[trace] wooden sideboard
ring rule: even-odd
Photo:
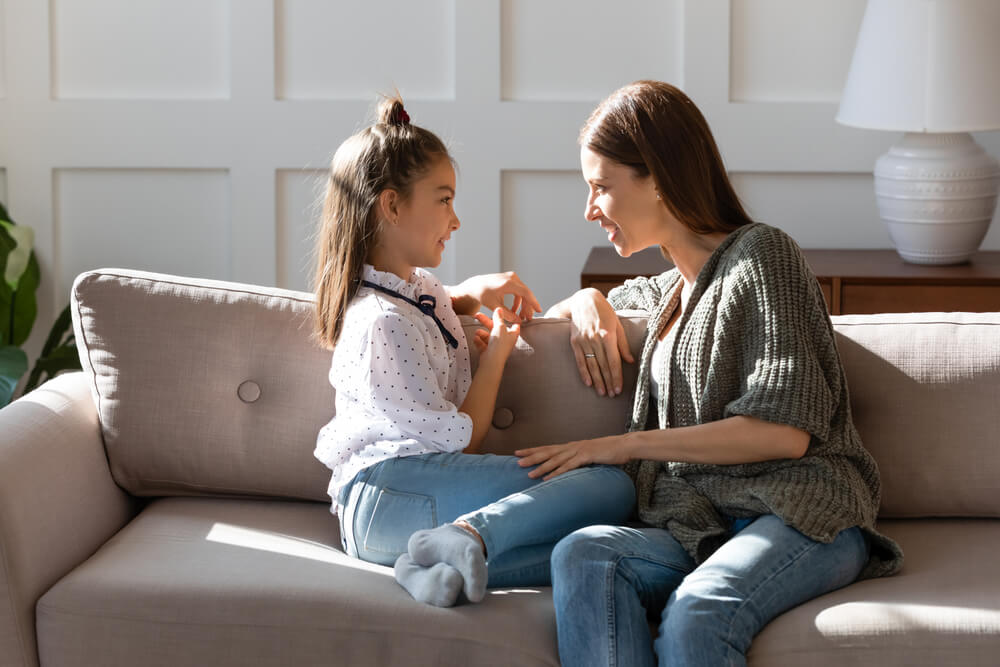
[[[839,250],[814,249],[802,251],[818,279],[832,314],[857,314],[889,312],[957,311],[974,312],[1000,311],[1000,251],[979,251],[969,263],[947,266],[918,265],[906,263],[891,249],[867,250]],[[647,249],[623,260],[612,247],[596,247],[591,250],[581,274],[581,287],[594,287],[605,293],[628,278],[640,275],[650,276],[659,274],[672,266],[655,248]]]

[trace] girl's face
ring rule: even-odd
[[[399,201],[396,207],[395,243],[401,260],[411,267],[437,267],[441,261],[446,242],[450,239],[451,233],[459,228],[460,222],[453,207],[456,190],[456,178],[454,169],[448,157],[440,157],[425,174],[414,182],[408,197]]]
[[[604,157],[584,146],[581,150],[581,163],[583,176],[589,187],[585,218],[599,223],[620,256],[627,257],[638,251],[661,243],[664,232],[665,215],[669,215],[662,201],[658,199],[653,177],[638,178],[631,168]]]

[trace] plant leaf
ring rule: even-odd
[[[37,387],[38,385],[64,371],[71,370],[80,370],[81,366],[78,351],[74,342],[57,347],[49,356],[38,358],[23,390],[25,394]],[[44,372],[45,378],[41,377]]]
[[[36,292],[40,281],[40,271],[35,254],[31,253],[27,269],[22,276],[19,287],[13,294],[11,305],[12,325],[12,337],[10,342],[15,345],[21,345],[27,340],[35,321],[37,314]]]
[[[9,345],[12,337],[12,322],[11,303],[13,292],[4,280],[0,280],[0,346]],[[15,242],[7,232],[5,227],[0,226],[0,276],[4,273],[9,252],[14,248]]]
[[[45,357],[51,354],[54,349],[59,346],[74,342],[74,338],[72,327],[71,307],[68,303],[56,319],[50,330],[42,350],[40,357]]]
[[[9,345],[0,347],[0,407],[7,405],[10,401],[20,379],[27,370],[27,357],[21,348]]]
[[[34,232],[31,227],[15,225],[14,223],[4,220],[0,220],[0,225],[15,242],[15,247],[8,252],[7,261],[4,274],[4,278],[10,289],[16,291],[23,275],[28,268],[34,240]]]

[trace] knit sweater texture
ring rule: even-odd
[[[692,288],[687,306],[663,344],[668,345],[659,400],[652,406],[649,391],[652,356],[660,331],[676,305],[675,292],[683,287],[680,272],[674,269],[655,277],[631,279],[609,293],[610,304],[618,310],[637,309],[650,313],[628,430],[690,426],[742,415],[802,429],[812,436],[803,458],[730,465],[704,464],[642,460],[624,466],[636,483],[640,521],[668,530],[700,564],[730,537],[723,516],[742,518],[772,513],[808,537],[829,544],[842,530],[859,525],[869,538],[872,553],[860,578],[892,575],[902,566],[902,552],[895,542],[877,532],[874,527],[880,501],[880,478],[876,463],[864,448],[852,420],[847,383],[820,286],[793,240],[775,227],[754,223],[732,232],[706,261]]]

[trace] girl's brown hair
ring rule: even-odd
[[[451,159],[447,148],[435,134],[411,123],[398,95],[382,101],[378,107],[376,123],[345,140],[337,150],[332,160],[317,240],[314,285],[316,296],[315,332],[320,344],[329,349],[334,347],[342,330],[346,311],[359,286],[363,267],[378,239],[379,221],[375,205],[381,192],[390,189],[397,191],[404,200],[409,196],[413,183],[439,159]]]
[[[730,232],[753,221],[745,211],[730,182],[721,157],[708,125],[700,111],[682,91],[667,83],[644,80],[626,85],[610,95],[594,110],[581,130],[579,141],[581,145],[609,159],[632,168],[639,179],[651,175],[667,207],[678,220],[695,233]]]

